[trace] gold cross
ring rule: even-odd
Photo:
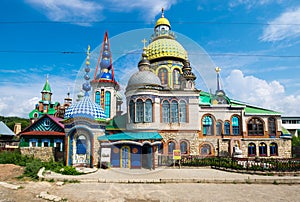
[[[144,43],[144,48],[146,48],[146,45],[147,41],[148,40],[144,39],[143,38],[142,43]]]

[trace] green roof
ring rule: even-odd
[[[210,105],[211,103],[211,94],[203,91],[200,92],[199,100],[199,104],[203,104]]]
[[[127,113],[120,116],[117,116],[110,120],[107,126],[106,125],[106,130],[118,130],[123,129],[123,131],[126,127]]]
[[[50,83],[49,85],[48,79],[47,79],[42,91],[43,92],[51,92],[51,90]]]
[[[280,113],[275,111],[270,110],[256,107],[250,106],[246,106],[245,111],[246,114],[258,114],[273,115],[280,115]]]
[[[282,134],[285,135],[291,135],[291,134],[286,128],[282,127],[281,130],[282,128]]]
[[[162,139],[161,135],[157,132],[121,132],[123,133],[118,133],[110,135],[106,135],[98,137],[98,140],[101,141],[110,141],[127,140],[160,140]]]

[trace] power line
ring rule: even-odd
[[[205,55],[217,57],[261,57],[280,58],[300,58],[300,55],[278,55],[258,54],[249,54],[229,53],[205,53],[189,52],[188,55],[200,55],[198,56]],[[76,54],[84,54],[87,52],[83,51],[69,51],[41,50],[0,50],[0,53],[4,53],[27,54],[67,54],[71,55]],[[126,52],[128,53],[120,52],[113,52],[116,54],[122,54],[126,55],[127,54],[140,55],[141,53],[136,51],[134,52]]]
[[[32,20],[34,21],[0,21],[0,24],[152,24],[155,22],[135,21],[125,21],[121,20],[111,21],[36,21]],[[207,21],[172,21],[172,24],[207,24],[228,25],[264,25],[285,26],[287,25],[291,26],[300,26],[300,23],[276,23],[256,22],[227,22]]]

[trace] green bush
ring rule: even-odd
[[[62,174],[67,175],[80,175],[81,173],[76,170],[77,169],[71,166],[63,166],[65,167],[61,168],[59,172]]]

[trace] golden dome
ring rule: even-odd
[[[159,26],[160,25],[166,25],[170,27],[171,27],[169,20],[166,18],[162,17],[158,19],[155,25],[155,27]]]
[[[186,50],[183,47],[180,43],[173,39],[165,38],[161,38],[156,40],[155,40],[149,44],[146,50],[148,60],[153,60],[158,58],[169,57],[179,58],[185,60],[189,59],[188,58]]]

